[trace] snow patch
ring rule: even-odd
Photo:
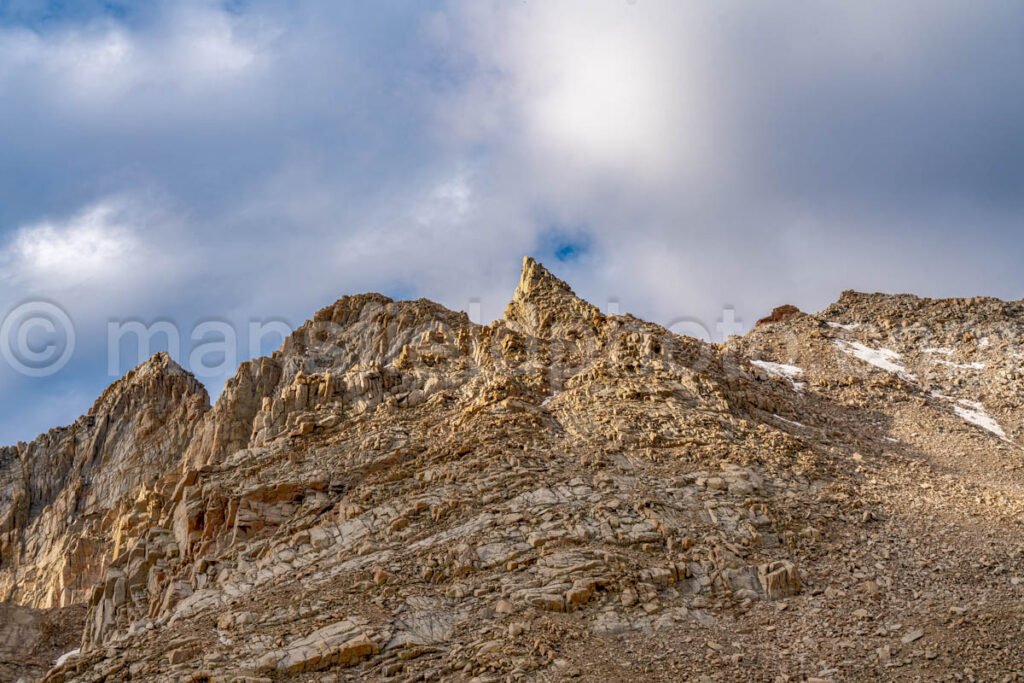
[[[1006,434],[997,421],[988,415],[981,403],[964,400],[960,400],[953,408],[956,414],[966,421],[989,431],[1002,439],[1006,439]]]
[[[858,323],[853,323],[845,324],[834,322],[827,322],[828,326],[833,328],[846,330],[847,331],[854,331],[862,326]]]
[[[750,360],[751,364],[763,370],[771,375],[785,378],[789,380],[797,391],[803,391],[805,384],[796,380],[803,375],[803,369],[797,366],[760,360]]]
[[[804,424],[784,418],[777,414],[773,414],[773,417],[781,421],[790,425],[805,429],[808,428]]]
[[[834,342],[840,350],[880,369],[897,374],[902,378],[908,381],[916,381],[914,374],[907,372],[905,367],[896,362],[900,357],[899,353],[885,348],[873,349],[859,342],[838,340]]]
[[[960,369],[981,370],[985,369],[986,365],[980,362],[976,362],[964,364],[961,364],[946,360],[941,359],[936,362],[950,367]]]
[[[63,654],[55,661],[54,666],[57,667],[62,665],[66,662],[71,658],[76,656],[80,654],[80,649],[77,648]]]
[[[770,374],[783,377],[790,379],[794,379],[800,377],[803,373],[803,369],[797,366],[760,360],[752,360],[751,364],[763,369]]]
[[[987,414],[982,403],[962,399],[958,400],[933,390],[930,395],[935,398],[955,402],[953,409],[958,416],[968,422],[987,430],[1001,438],[1008,441],[1004,431],[995,419]]]
[[[954,349],[947,347],[930,347],[923,349],[924,353],[934,354],[938,354],[950,356],[954,354]]]
[[[558,391],[554,391],[551,395],[548,396],[541,402],[540,407],[546,407],[562,392]]]

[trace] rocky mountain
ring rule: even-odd
[[[122,555],[153,522],[158,511],[148,506],[150,489],[178,463],[200,417],[210,408],[206,390],[165,354],[159,354],[107,389],[87,414],[69,427],[54,429],[30,443],[0,450],[0,596],[8,613],[0,625],[0,635],[7,627],[15,634],[8,638],[23,657],[25,643],[33,641],[35,630],[20,628],[37,625],[41,616],[20,608],[79,611],[104,576],[108,564]]]
[[[83,419],[0,454],[0,677],[52,681],[203,681],[890,680],[1024,680],[1024,303],[982,299],[940,300],[848,292],[818,315],[783,306],[746,336],[712,346],[629,316],[606,315],[528,258],[503,319],[483,326],[429,301],[397,302],[376,294],[344,297],[294,332],[274,355],[244,363],[211,409],[201,385],[164,355],[156,357],[111,387]]]

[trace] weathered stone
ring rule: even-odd
[[[397,302],[375,294],[342,298],[295,332],[272,357],[245,362],[211,411],[173,406],[197,403],[186,375],[145,371],[103,400],[105,424],[83,424],[55,439],[0,452],[0,580],[26,597],[43,595],[32,583],[82,602],[76,617],[44,623],[36,611],[13,628],[0,619],[0,680],[26,675],[62,683],[108,680],[499,680],[635,678],[745,680],[768,676],[865,680],[905,673],[940,679],[971,665],[963,679],[996,680],[1021,668],[1011,614],[991,598],[1024,574],[1016,521],[1024,512],[1012,453],[1024,418],[1019,374],[1007,360],[1024,338],[1011,329],[1022,312],[1017,303],[930,301],[878,295],[850,295],[824,314],[792,316],[712,347],[629,316],[605,315],[532,260],[527,262],[506,318],[484,326],[427,301]],[[924,649],[899,640],[910,617],[955,635]],[[959,368],[936,363],[915,320],[933,323]],[[944,331],[943,324],[990,319],[1007,323],[985,348],[980,332]],[[952,410],[977,410],[980,399],[1008,434],[1004,441]],[[52,642],[80,653],[46,675],[61,651],[48,651],[41,627],[76,637]],[[893,372],[867,362],[891,346],[906,370]],[[41,654],[15,677],[5,662],[27,662],[19,637]],[[141,480],[121,464],[141,465]]]
[[[801,591],[801,584],[798,571],[792,563],[786,562],[777,562],[760,566],[758,572],[761,589],[768,599],[773,600],[797,594]]]

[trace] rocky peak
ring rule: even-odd
[[[119,401],[130,395],[147,402],[159,402],[184,400],[190,398],[209,407],[209,398],[205,387],[190,373],[185,370],[165,352],[158,352],[108,387],[94,404],[85,417],[90,418],[102,417],[106,411],[113,410]]]
[[[107,561],[113,535],[106,514],[125,504],[142,488],[177,468],[197,422],[210,409],[206,389],[167,355],[160,352],[107,388],[86,414],[69,426],[55,429],[0,456],[0,482],[6,495],[0,498],[0,598],[13,600],[25,606],[46,608],[78,602]]]
[[[820,313],[824,316],[847,314],[860,316],[866,320],[903,319],[909,324],[918,324],[953,321],[969,324],[980,322],[1009,321],[1018,324],[1021,316],[1024,312],[1024,301],[1004,301],[996,298],[979,296],[962,298],[929,298],[908,294],[865,293],[853,291],[844,291],[838,301]]]
[[[842,677],[873,681],[893,670],[923,680],[948,678],[950,662],[962,662],[986,680],[1024,669],[1016,632],[1024,564],[1018,523],[1024,513],[1020,468],[1024,398],[1019,368],[1024,335],[1021,303],[849,294],[821,314],[776,311],[777,321],[714,347],[628,316],[606,317],[529,257],[505,318],[484,327],[428,301],[396,301],[374,294],[344,297],[301,327],[272,356],[244,362],[210,412],[185,372],[160,355],[116,383],[81,421],[17,449],[0,450],[0,594],[19,606],[0,613],[0,678],[10,678],[4,660],[42,668],[73,647],[69,640],[35,664],[22,652],[63,617],[82,634],[79,650],[43,679],[63,683],[109,680],[423,680],[548,679],[675,681],[688,670],[721,680]],[[48,615],[32,608],[71,605]]]
[[[802,314],[799,308],[790,304],[786,304],[773,309],[770,315],[756,321],[756,326],[789,320]]]
[[[126,375],[125,380],[130,380],[155,374],[160,375],[172,376],[191,375],[171,357],[169,353],[165,352],[157,352],[148,359]]]
[[[505,310],[504,319],[510,328],[522,333],[542,338],[551,337],[556,329],[562,326],[592,325],[604,318],[597,307],[579,298],[567,284],[553,275],[541,264],[527,255],[523,260],[521,278],[512,298]]]
[[[464,313],[451,311],[428,300],[395,301],[380,294],[346,296],[318,312],[290,335],[272,356],[246,361],[228,382],[214,409],[206,416],[187,452],[186,461],[192,468],[223,461],[247,447],[262,446],[271,441],[333,428],[339,421],[338,414],[355,415],[374,408],[384,400],[409,408],[457,381],[455,376],[466,373],[471,353],[470,339],[480,330]]]

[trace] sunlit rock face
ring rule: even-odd
[[[925,681],[969,664],[976,677],[1022,669],[1019,614],[1024,558],[1020,537],[1024,395],[1020,374],[1024,320],[1022,304],[987,299],[935,301],[911,297],[848,293],[819,315],[780,309],[745,337],[712,346],[629,316],[604,315],[534,260],[528,259],[503,319],[483,326],[429,301],[398,302],[376,294],[343,297],[296,330],[273,356],[244,362],[211,410],[201,385],[162,355],[112,385],[85,418],[0,455],[0,586],[19,611],[19,634],[39,633],[43,607],[64,606],[62,632],[74,628],[76,652],[45,674],[45,680],[680,680],[699,674],[723,680],[834,678],[877,681],[896,669]],[[25,657],[23,670],[41,676],[45,667]]]
[[[30,443],[4,449],[0,457],[0,534],[0,594],[5,600],[32,607],[49,608],[83,603],[111,559],[124,550],[130,526],[147,520],[146,491],[162,477],[179,470],[182,454],[198,421],[209,408],[206,390],[165,354],[158,354],[106,390],[87,414],[69,427],[54,429]]]

